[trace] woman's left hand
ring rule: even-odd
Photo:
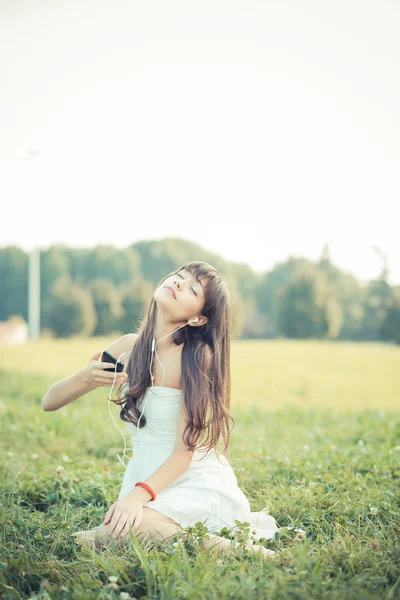
[[[142,519],[144,502],[142,497],[140,497],[134,493],[131,493],[111,505],[105,516],[104,523],[109,531],[111,533],[117,538],[122,538],[129,535],[129,526],[131,525],[134,532],[138,529]]]

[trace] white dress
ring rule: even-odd
[[[194,526],[196,522],[202,521],[209,531],[216,534],[225,526],[233,533],[237,528],[234,519],[251,524],[248,543],[261,538],[271,539],[279,529],[274,518],[268,514],[268,506],[259,512],[251,512],[248,499],[239,487],[234,471],[224,455],[220,452],[219,460],[214,450],[200,462],[197,460],[205,454],[206,450],[195,450],[192,460],[187,470],[165,489],[157,494],[156,500],[150,500],[143,505],[167,516],[183,527]],[[183,390],[161,386],[148,387],[137,406],[146,418],[146,425],[138,431],[132,423],[127,423],[132,443],[133,455],[126,467],[118,500],[127,495],[134,488],[136,481],[144,481],[156,471],[171,454],[175,443],[181,405],[183,401]]]

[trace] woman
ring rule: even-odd
[[[146,316],[137,333],[122,336],[106,349],[117,358],[123,353],[130,358],[124,361],[124,372],[117,375],[117,381],[125,392],[122,399],[113,401],[122,406],[121,419],[127,422],[131,434],[134,453],[127,466],[118,499],[109,509],[102,524],[94,529],[74,533],[79,540],[99,547],[112,537],[121,543],[129,538],[129,527],[137,536],[167,539],[200,521],[207,527],[210,537],[203,542],[203,548],[214,546],[220,551],[229,552],[232,541],[215,534],[226,526],[232,533],[236,527],[235,519],[252,525],[248,541],[249,549],[273,557],[275,553],[254,542],[262,537],[270,540],[278,529],[275,519],[264,511],[251,513],[249,502],[237,483],[237,479],[226,457],[217,450],[217,442],[222,438],[224,442],[224,453],[228,449],[230,436],[230,360],[231,312],[229,291],[219,272],[207,263],[191,261],[186,263],[163,279],[151,299]],[[98,362],[100,352],[96,353],[85,371],[87,383],[107,386],[104,370],[105,363]]]

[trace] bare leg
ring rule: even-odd
[[[181,526],[156,510],[144,507],[143,512],[143,516],[138,528],[134,533],[136,538],[141,542],[150,539],[162,542],[168,541],[176,535],[186,541],[186,535]],[[114,540],[119,547],[124,547],[130,540],[129,535],[124,535],[123,537],[115,538],[107,526],[102,523],[97,527],[87,531],[78,532],[75,534],[82,542],[86,543],[92,547],[100,548],[105,546],[109,541]],[[203,549],[210,548],[217,551],[218,555],[222,553],[228,554],[233,549],[237,547],[238,543],[222,537],[209,533],[208,538],[204,539],[201,545]],[[274,556],[274,552],[265,548],[260,545],[247,546],[251,552],[261,552],[263,556]]]
[[[240,546],[240,544],[231,540],[209,533],[209,539],[204,540],[201,547],[206,548],[212,548],[217,550],[218,554],[225,553],[226,554]],[[261,545],[257,544],[250,546],[245,546],[250,552],[255,553],[261,552],[264,557],[275,557],[275,552],[266,548]]]

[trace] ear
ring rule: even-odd
[[[197,317],[192,317],[194,318],[198,318],[198,321],[195,323],[190,323],[191,326],[201,326],[208,322],[208,318],[202,315],[201,315]]]

